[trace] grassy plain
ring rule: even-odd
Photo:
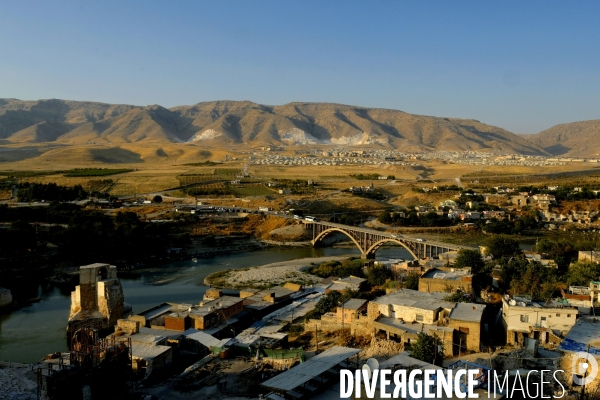
[[[479,166],[451,164],[441,161],[417,161],[421,166],[394,166],[383,164],[356,164],[333,166],[300,166],[260,165],[249,163],[248,156],[253,152],[241,148],[221,149],[207,148],[193,144],[171,144],[155,146],[128,143],[117,146],[32,146],[25,151],[15,148],[14,153],[22,152],[21,156],[14,155],[0,164],[0,178],[18,171],[21,181],[45,183],[55,182],[60,185],[72,186],[79,184],[87,188],[101,188],[116,196],[153,193],[193,183],[195,179],[182,177],[197,176],[199,180],[233,180],[246,164],[250,176],[259,184],[275,178],[288,179],[315,180],[318,185],[315,193],[304,195],[280,195],[274,190],[258,185],[232,186],[233,196],[246,197],[248,201],[265,203],[283,207],[287,200],[299,201],[303,200],[318,201],[321,206],[327,208],[382,208],[382,202],[350,195],[341,191],[351,186],[367,186],[372,184],[386,196],[386,202],[399,205],[406,205],[443,200],[452,194],[425,194],[413,192],[412,188],[454,184],[459,177],[464,187],[488,185],[507,185],[511,186],[570,183],[577,182],[600,183],[600,166],[588,163],[569,163],[565,165],[542,167],[516,166]],[[64,176],[65,172],[75,168],[131,169],[131,171],[107,176]],[[358,180],[350,176],[359,173],[366,174],[395,175],[396,181],[376,180]],[[293,149],[288,149],[281,154],[294,155]],[[99,181],[108,179],[113,182],[102,185]]]

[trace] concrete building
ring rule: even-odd
[[[336,312],[336,321],[343,323],[351,323],[354,321],[359,319],[360,313],[367,310],[368,301],[363,299],[349,299],[341,306],[337,307]]]
[[[437,268],[433,268],[425,272],[419,279],[418,291],[427,293],[440,292],[452,292],[461,291],[465,293],[472,293],[472,276],[468,270],[460,269],[445,271]]]
[[[579,251],[578,254],[578,261],[588,261],[598,263],[600,262],[600,251]]]
[[[116,266],[106,264],[96,263],[85,266],[81,266],[79,271],[80,275],[80,283],[71,294],[71,303],[69,319],[68,323],[70,327],[75,327],[80,323],[91,321],[97,321],[101,322],[102,328],[107,329],[116,325],[118,319],[122,318],[124,313],[130,311],[130,306],[125,306],[122,287],[120,282],[117,277],[117,270]]]
[[[586,371],[577,371],[577,364],[581,365],[586,360],[582,359],[576,359],[574,356],[576,352],[582,352],[589,353],[600,365],[600,318],[580,318],[560,343],[558,349],[562,354],[557,368],[566,371],[565,377],[567,380],[567,384],[573,384],[573,379],[571,371],[583,376],[582,372],[590,374],[592,366],[588,361],[588,368]],[[600,374],[598,374],[593,381],[585,386],[587,394],[597,392],[600,387]]]
[[[189,304],[164,303],[133,316],[129,317],[130,320],[138,321],[141,326],[150,328],[157,327],[181,332],[191,328],[199,330],[205,330],[216,326],[242,312],[243,310],[243,299],[237,297],[227,296],[223,296],[212,300],[204,300],[196,306]]]
[[[596,316],[600,316],[600,282],[595,281],[591,281],[589,286],[569,286],[568,290],[561,289],[561,293],[563,298],[568,304],[577,308],[580,314],[587,314]]]
[[[375,332],[385,332],[388,338],[408,344],[418,336],[421,332],[430,334],[434,333],[444,342],[444,351],[447,356],[467,351],[479,351],[482,337],[483,328],[482,324],[485,305],[469,303],[456,303],[443,300],[447,293],[426,293],[405,289],[399,291],[383,296],[372,301],[368,305],[368,318],[372,320]]]
[[[337,291],[342,292],[348,289],[355,291],[359,291],[363,290],[366,283],[366,279],[360,278],[352,275],[345,278],[337,278],[332,281],[332,285],[327,288],[327,292],[332,291]]]
[[[483,313],[485,309],[485,305],[470,303],[457,303],[451,311],[447,319],[447,326],[455,331],[454,343],[461,347],[459,352],[470,351],[480,351],[481,335],[483,330],[482,323]]]
[[[507,344],[517,344],[522,345],[525,338],[538,339],[541,346],[547,346],[551,347],[560,341],[560,337],[565,335],[573,326],[579,313],[577,309],[567,304],[554,301],[550,301],[545,303],[539,302],[533,302],[529,297],[512,297],[505,295],[502,301],[502,314],[503,324],[507,333]]]

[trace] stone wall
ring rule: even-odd
[[[481,334],[481,324],[478,322],[464,321],[449,319],[447,326],[454,329],[456,333],[454,341],[456,346],[461,346],[460,352],[465,352],[465,350],[477,352],[480,352]]]
[[[326,332],[337,332],[337,331],[350,329],[350,333],[353,335],[373,335],[373,324],[365,318],[359,320],[355,320],[351,323],[344,323],[343,326],[340,322],[332,321],[329,317],[324,320],[318,319],[310,319],[305,325],[305,331],[314,332],[316,326],[319,331]]]
[[[472,293],[472,286],[471,281],[457,280],[438,279],[430,278],[420,278],[419,281],[418,291],[423,292],[429,293],[438,292],[454,292],[460,290],[466,293]]]
[[[125,319],[119,319],[117,322],[117,330],[131,334],[139,332],[140,322],[135,320]]]

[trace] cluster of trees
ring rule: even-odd
[[[371,174],[365,174],[359,173],[361,174],[351,174],[350,176],[358,180],[376,180],[378,179],[380,175],[375,173]]]
[[[378,221],[382,223],[397,226],[411,226],[434,227],[442,227],[454,225],[455,221],[431,211],[424,215],[420,216],[414,208],[412,209],[408,209],[404,217],[399,213],[389,210],[385,210],[378,215]]]
[[[334,261],[325,262],[309,270],[311,274],[324,278],[330,277],[332,276],[342,278],[347,277],[351,275],[360,277],[364,276],[363,272],[364,262],[360,259],[350,258],[342,262]]]
[[[575,186],[561,186],[556,190],[549,190],[545,187],[527,186],[522,186],[517,190],[520,192],[528,192],[534,194],[550,194],[554,195],[557,201],[568,200],[581,200],[596,199],[600,198],[600,195],[594,194],[590,187],[586,186],[582,186],[582,190],[578,192],[573,192]]]
[[[20,202],[29,202],[38,200],[53,201],[70,201],[79,200],[87,198],[88,194],[81,185],[76,185],[72,187],[60,186],[54,183],[45,184],[24,182],[26,183],[18,184],[17,197]]]
[[[362,213],[346,213],[329,218],[329,222],[333,222],[347,225],[356,226],[360,225],[363,221],[363,217]]]
[[[342,278],[350,276],[365,278],[371,286],[380,286],[386,283],[387,280],[391,278],[391,272],[387,267],[380,265],[371,266],[364,270],[364,260],[351,258],[342,262],[336,261],[331,261],[323,263],[311,269],[309,273],[325,278],[332,276]]]
[[[531,211],[514,220],[510,220],[506,219],[500,220],[493,218],[485,223],[480,223],[481,229],[488,233],[501,234],[522,234],[525,230],[536,229],[538,223],[537,218],[537,214],[535,211]]]
[[[557,263],[558,268],[549,268],[534,260],[530,260],[525,257],[517,241],[506,236],[498,235],[489,239],[487,243],[488,251],[492,258],[492,261],[484,265],[481,272],[486,273],[495,267],[499,267],[503,288],[515,294],[527,294],[537,301],[545,301],[559,294],[560,286],[577,285],[588,285],[591,280],[596,280],[600,275],[600,265],[584,261],[575,262],[578,250],[575,246],[563,239],[555,240],[544,239],[537,244],[536,248],[538,252],[545,253]],[[474,263],[471,261],[462,264]],[[481,262],[476,264],[481,266]]]
[[[171,242],[180,247],[179,239],[169,237],[170,224],[155,224],[142,222],[134,212],[120,212],[114,219],[101,212],[83,210],[75,204],[53,203],[46,207],[10,208],[0,206],[0,222],[10,222],[10,228],[0,230],[0,256],[11,257],[47,250],[47,242],[57,246],[59,255],[64,259],[75,261],[88,261],[93,258],[101,260],[118,260],[137,259],[164,255]],[[49,227],[37,225],[41,222],[61,224]]]

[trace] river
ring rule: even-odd
[[[323,248],[273,248],[257,251],[220,256],[209,259],[199,259],[197,263],[190,261],[177,261],[143,273],[139,279],[120,278],[126,302],[132,305],[134,314],[163,302],[180,302],[196,304],[201,300],[207,288],[203,283],[205,277],[211,273],[227,269],[249,267],[297,259],[327,256],[361,255],[357,248],[341,248],[325,247]],[[32,293],[32,297],[38,296],[42,300],[8,314],[0,315],[0,360],[25,363],[36,362],[50,353],[67,350],[65,335],[70,306],[70,291],[75,288],[63,288],[50,284],[42,284],[37,287],[37,294]],[[379,250],[376,256],[384,258],[411,258],[407,251],[399,247],[387,247]]]

